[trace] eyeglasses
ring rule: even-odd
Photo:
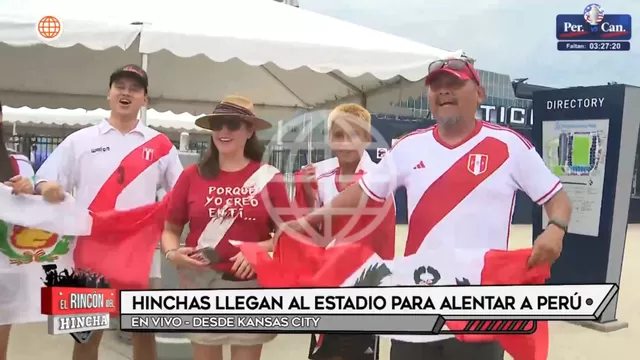
[[[250,124],[243,120],[235,118],[228,118],[224,117],[219,119],[211,119],[211,127],[210,127],[212,131],[221,131],[225,127],[230,131],[236,131],[241,128],[243,124],[249,128]]]
[[[446,67],[454,70],[459,71],[467,68],[473,79],[479,86],[480,82],[479,79],[476,77],[475,72],[471,66],[472,62],[470,59],[461,58],[463,59],[457,59],[437,60],[433,62],[429,65],[428,70],[429,74],[435,71],[441,70]]]

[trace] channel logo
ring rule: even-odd
[[[563,41],[589,40],[612,41],[627,41],[631,39],[632,19],[630,14],[606,14],[602,6],[595,3],[586,6],[581,14],[559,14],[556,18],[556,35],[558,40]]]

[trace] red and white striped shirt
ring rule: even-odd
[[[423,256],[427,259],[436,252],[445,256],[463,257],[467,254],[476,253],[482,254],[491,249],[507,250],[510,229],[517,191],[522,190],[538,204],[544,204],[560,190],[562,186],[558,178],[547,167],[530,142],[521,135],[508,128],[484,122],[478,121],[475,129],[465,141],[456,146],[450,146],[439,139],[437,126],[412,132],[398,141],[375,168],[363,176],[359,183],[371,199],[383,200],[400,186],[405,186],[407,191],[409,222],[405,256],[415,255],[418,260]],[[393,336],[398,340],[420,342],[443,340],[447,336]],[[468,271],[476,271],[470,267]]]

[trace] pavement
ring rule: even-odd
[[[640,293],[634,280],[640,278],[640,263],[633,260],[640,257],[640,225],[629,225],[618,308],[618,320],[629,322],[629,328],[609,333],[603,333],[563,322],[553,322],[550,326],[550,351],[549,360],[631,360],[640,358],[633,350],[640,339]],[[8,360],[29,360],[43,358],[54,360],[70,360],[73,341],[69,335],[51,336],[46,334],[46,324],[30,324],[14,327],[11,336]],[[309,335],[280,335],[273,341],[265,345],[262,360],[300,360],[307,358]],[[117,340],[117,333],[113,332],[105,335],[100,350],[100,360],[131,360],[131,347]],[[531,225],[513,225],[511,233],[510,248],[515,249],[531,246]],[[403,252],[406,235],[406,226],[397,226],[398,253]],[[381,346],[381,360],[388,360],[389,342],[384,340]],[[224,359],[230,359],[228,349]],[[509,356],[505,360],[512,360]]]

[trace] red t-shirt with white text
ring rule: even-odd
[[[208,223],[216,218],[237,216],[235,220],[222,239],[215,248],[216,252],[222,257],[223,261],[215,266],[216,270],[229,272],[232,265],[229,259],[238,253],[238,248],[229,243],[229,240],[248,242],[258,242],[269,240],[275,228],[277,219],[272,218],[268,209],[272,207],[281,219],[285,221],[289,218],[285,215],[280,215],[277,209],[290,208],[290,203],[282,175],[277,173],[258,194],[252,194],[250,190],[243,186],[252,174],[259,169],[262,164],[257,162],[251,162],[244,168],[235,172],[220,171],[219,175],[213,179],[208,179],[201,176],[196,165],[188,167],[184,170],[173,189],[168,210],[167,222],[177,225],[184,225],[189,223],[189,233],[186,240],[186,246],[196,248],[198,240]]]

